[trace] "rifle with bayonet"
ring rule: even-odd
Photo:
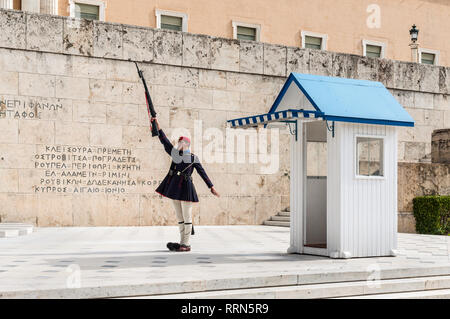
[[[145,90],[145,94],[149,119],[151,119],[151,117],[156,117],[156,113],[151,99],[150,95],[143,73],[139,68],[137,62],[134,62],[136,66],[140,79],[141,78]],[[155,136],[159,136],[159,133],[155,121],[151,122],[151,127],[152,137]]]

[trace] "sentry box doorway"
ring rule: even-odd
[[[309,254],[341,258],[380,256],[395,256],[397,247],[397,127],[414,127],[414,120],[380,82],[291,73],[268,113],[229,120],[230,128],[249,128],[280,122],[289,125],[291,133],[290,184],[290,245],[287,253]]]

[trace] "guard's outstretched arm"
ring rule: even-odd
[[[204,169],[201,164],[197,159],[194,163],[193,165],[195,169],[196,169],[198,173],[204,181],[208,187],[208,188],[212,188],[213,186],[213,184],[207,175]]]

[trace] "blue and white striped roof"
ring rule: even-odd
[[[233,127],[253,126],[279,120],[273,116],[277,113],[284,115],[281,111],[285,110],[292,115],[292,111],[298,111],[297,115],[311,114],[315,117],[321,117],[323,120],[401,126],[414,126],[414,120],[383,85],[379,82],[313,75],[296,73],[291,73],[285,83],[270,110],[267,114],[257,115],[244,118],[229,120]]]
[[[232,128],[239,127],[241,128],[259,126],[257,125],[266,124],[272,122],[294,119],[299,118],[317,118],[322,117],[322,113],[317,111],[299,110],[291,109],[279,111],[276,112],[263,114],[229,120],[228,121],[231,125]]]

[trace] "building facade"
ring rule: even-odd
[[[67,17],[0,9],[0,153],[0,221],[30,221],[38,226],[172,225],[176,222],[170,202],[153,193],[157,185],[167,172],[169,161],[158,140],[151,137],[143,89],[134,65],[127,60],[139,61],[147,79],[160,121],[169,137],[183,124],[192,135],[201,120],[203,129],[218,128],[226,136],[225,124],[227,120],[265,112],[272,105],[286,78],[291,72],[381,81],[415,120],[415,127],[400,130],[398,134],[399,184],[399,231],[413,230],[412,198],[429,190],[443,194],[448,193],[450,182],[447,167],[424,167],[431,152],[431,135],[434,130],[450,127],[450,67],[421,64],[308,48],[201,35],[192,33],[97,21],[71,19]],[[260,172],[260,163],[205,163],[205,167],[222,196],[215,199],[200,181],[197,188],[202,201],[193,210],[195,224],[259,224],[278,211],[289,208],[290,199],[289,130],[280,131],[279,146],[279,170],[275,174]],[[177,19],[162,19],[161,23],[173,29]],[[252,37],[250,29],[239,30],[241,36]],[[79,12],[87,15],[96,15],[96,10]],[[62,164],[70,154],[70,167]],[[75,179],[65,186],[66,178]],[[233,150],[233,157],[241,153]]]
[[[77,17],[156,28],[163,28],[219,37],[251,40],[283,45],[318,49],[405,61],[412,61],[409,31],[413,24],[417,25],[419,30],[419,49],[417,53],[419,62],[446,66],[450,66],[450,43],[447,31],[450,27],[450,1],[444,0],[351,0],[339,1],[325,0],[305,1],[283,0],[275,5],[271,0],[257,0],[241,1],[237,0],[221,1],[199,0],[192,1],[174,0],[44,0],[0,0],[0,7],[35,12]]]

